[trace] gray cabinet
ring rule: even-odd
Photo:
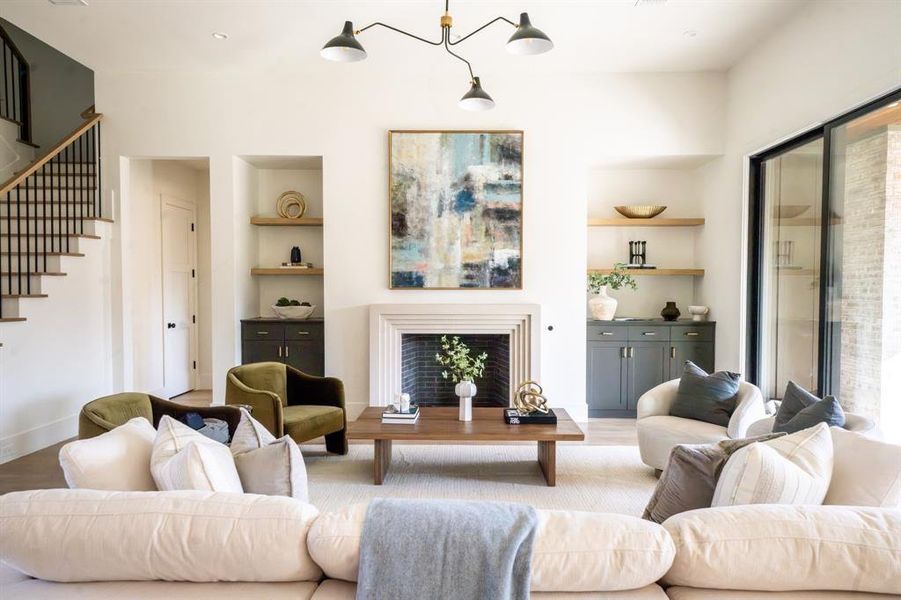
[[[310,375],[324,376],[324,322],[320,319],[309,320],[281,319],[269,319],[261,318],[241,320],[242,338],[242,364],[271,361],[284,363]]]
[[[710,373],[714,366],[715,323],[686,321],[666,322],[659,320],[642,321],[588,322],[587,333],[587,396],[589,417],[634,417],[638,399],[647,391],[665,381],[680,377],[685,360],[691,360]]]

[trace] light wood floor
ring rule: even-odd
[[[58,462],[59,449],[67,442],[62,442],[4,464],[0,465],[0,494],[21,490],[59,488],[67,487]],[[637,446],[637,436],[634,419],[589,419],[588,423],[580,423],[586,435],[585,442],[565,442],[582,445]],[[180,403],[195,406],[207,406],[211,401],[211,392],[207,390],[197,390],[172,399]],[[303,445],[321,444],[324,442],[320,439],[308,442]],[[372,442],[361,441],[352,443],[368,444]],[[406,442],[394,442],[400,444]]]

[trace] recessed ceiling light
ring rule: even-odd
[[[683,36],[687,38],[693,38],[697,36],[697,31],[689,29],[683,32]]]
[[[214,39],[219,40],[227,40],[229,37],[227,33],[221,32],[213,32],[211,35]]]
[[[61,6],[67,5],[74,6],[88,6],[87,0],[49,0],[50,3],[54,5]]]
[[[888,105],[888,108],[897,108],[901,103],[900,103],[896,101]]]

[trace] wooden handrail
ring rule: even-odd
[[[60,153],[70,144],[96,124],[101,121],[103,115],[100,113],[96,113],[87,119],[78,127],[56,144],[40,157],[31,162],[25,170],[4,182],[0,188],[0,196],[4,195],[15,188],[27,178]]]

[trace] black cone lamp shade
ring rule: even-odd
[[[507,42],[506,47],[510,53],[518,55],[534,55],[544,53],[553,49],[554,45],[550,38],[540,30],[532,26],[527,13],[523,12],[520,16],[520,21],[519,25],[514,33]]]
[[[472,111],[483,111],[492,109],[495,104],[493,100],[482,88],[478,77],[474,77],[472,82],[471,89],[463,96],[459,102],[460,108]]]
[[[329,40],[320,53],[322,57],[328,60],[339,62],[356,62],[364,60],[368,55],[362,46],[355,38],[352,21],[346,21],[341,34]]]

